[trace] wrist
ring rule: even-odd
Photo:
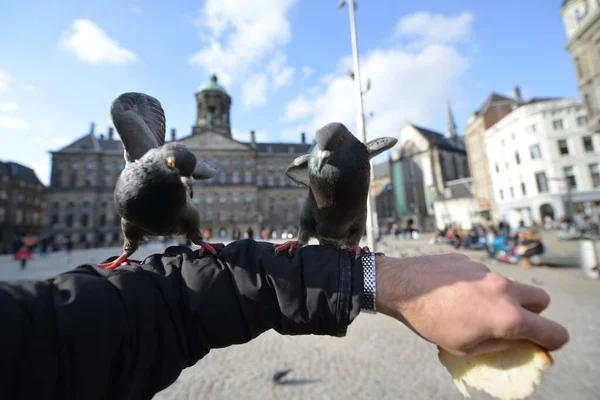
[[[398,319],[403,319],[399,311],[400,307],[401,297],[406,291],[402,288],[406,282],[406,277],[401,276],[404,270],[403,266],[398,263],[399,259],[387,257],[384,255],[376,255],[376,262],[377,267],[376,274],[376,279],[378,291],[376,301],[376,306],[377,312]]]

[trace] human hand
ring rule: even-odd
[[[447,254],[399,259],[377,255],[377,292],[376,303],[377,311],[399,320],[425,339],[457,355],[472,355],[507,349],[514,339],[527,339],[549,350],[557,350],[570,339],[567,331],[562,325],[538,315],[549,305],[550,297],[546,292],[539,288],[513,281],[490,271],[488,267],[459,254]]]

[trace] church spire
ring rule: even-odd
[[[448,134],[451,139],[456,139],[458,135],[457,130],[456,124],[454,118],[449,98],[447,100],[447,126]]]

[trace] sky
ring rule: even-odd
[[[235,140],[249,141],[250,131],[255,129],[259,141],[298,142],[303,131],[311,142],[315,130],[333,120],[344,123],[356,134],[356,86],[348,72],[353,68],[348,8],[339,9],[337,0],[224,0],[153,2],[149,1],[109,0],[98,2],[21,0],[2,4],[0,25],[0,159],[32,166],[44,184],[49,182],[50,151],[55,151],[86,133],[94,121],[97,133],[105,133],[111,124],[109,104],[122,93],[136,90],[158,98],[165,111],[168,131],[175,127],[179,138],[190,135],[196,116],[195,92],[215,73],[232,98],[231,121]],[[471,115],[492,91],[512,96],[514,86],[520,86],[525,99],[536,96],[579,96],[571,58],[565,49],[566,35],[560,15],[561,0],[506,0],[501,2],[426,0],[420,2],[397,0],[357,1],[356,19],[362,84],[371,81],[371,89],[364,94],[367,137],[396,136],[407,121],[445,133],[446,129],[446,98],[450,99],[460,133]]]

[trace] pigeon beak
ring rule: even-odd
[[[328,150],[319,150],[317,154],[318,166],[318,170],[321,171],[323,167],[326,163],[331,157],[332,156],[332,152]]]
[[[193,178],[197,180],[206,180],[218,175],[219,171],[206,163],[201,161],[197,161],[195,168],[192,174]]]

